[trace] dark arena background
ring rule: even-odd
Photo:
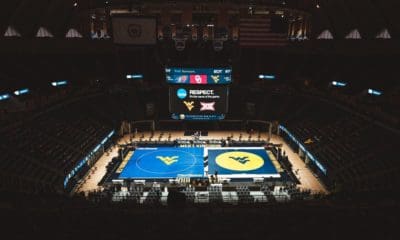
[[[282,238],[341,239],[396,239],[399,220],[400,148],[400,22],[398,18],[399,0],[211,0],[205,1],[107,0],[2,0],[0,12],[0,210],[2,221],[0,235],[2,239],[200,239],[278,239]]]

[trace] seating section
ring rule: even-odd
[[[209,201],[213,203],[221,203],[223,201],[222,190],[222,184],[220,185],[211,185],[208,187],[209,195]]]
[[[129,188],[129,190],[131,194],[131,198],[132,198],[134,202],[139,203],[140,201],[140,199],[143,195],[144,189],[143,185],[137,185],[131,184]]]
[[[186,197],[186,201],[189,203],[194,203],[196,195],[195,197],[195,195],[196,191],[195,193],[195,188],[191,186],[190,186],[186,187],[186,188],[184,192]]]
[[[399,175],[400,165],[397,160],[398,158],[394,153],[400,146],[398,139],[398,134],[394,131],[382,127],[366,118],[347,112],[329,104],[318,102],[309,102],[305,101],[301,111],[290,117],[283,123],[289,130],[306,149],[311,152],[316,159],[327,168],[327,176],[332,188],[339,191],[348,190],[368,191],[387,190],[395,189],[400,179]]]
[[[272,185],[268,185],[264,184],[261,187],[261,192],[263,192],[266,197],[267,201],[270,202],[275,202],[276,200],[273,194],[274,187],[273,183]]]
[[[161,197],[162,195],[161,190],[159,186],[155,186],[157,187],[152,187],[148,192],[148,194],[143,203],[146,204],[153,205],[162,203],[161,202]]]
[[[62,190],[62,184],[65,177],[76,165],[85,156],[113,129],[113,123],[104,115],[109,114],[112,116],[119,110],[115,107],[111,108],[103,109],[99,106],[105,105],[105,101],[100,97],[95,97],[88,101],[81,101],[64,106],[56,110],[45,113],[36,118],[24,122],[20,125],[14,126],[2,132],[2,138],[0,141],[0,147],[2,154],[0,175],[1,179],[0,184],[1,189],[11,189],[15,191],[26,191],[30,192],[45,191],[58,191]]]
[[[250,190],[249,190],[248,186],[238,186],[236,189],[238,197],[238,202],[241,204],[246,204],[253,203],[254,201],[254,197],[250,194]]]
[[[331,102],[322,100],[319,96],[312,96],[287,88],[274,87],[259,90],[232,87],[231,106],[243,106],[243,94],[251,96],[249,102],[258,102],[256,116],[248,116],[252,119],[277,120],[287,128],[302,144],[327,170],[326,183],[332,190],[347,191],[395,190],[400,181],[400,165],[397,160],[396,149],[400,148],[399,134],[394,130],[374,122],[373,118],[335,105]],[[82,158],[88,154],[111,130],[119,126],[121,120],[132,119],[145,119],[143,105],[149,101],[145,92],[133,92],[133,94],[122,91],[94,96],[51,110],[17,124],[11,125],[1,131],[0,148],[2,156],[0,163],[0,189],[11,189],[19,191],[60,191],[66,174],[70,172]],[[246,111],[246,107],[233,108],[226,118],[231,119],[241,119]],[[232,126],[226,126],[225,130],[241,128],[241,123],[232,121]],[[218,191],[210,191],[210,198],[219,198]],[[164,101],[155,105],[162,109],[169,103]],[[159,119],[168,119],[169,115],[159,115]],[[165,90],[160,88],[154,94]]]

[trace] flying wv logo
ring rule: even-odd
[[[194,107],[194,103],[192,100],[191,102],[183,101],[183,102],[189,111],[191,111]]]
[[[211,77],[214,82],[214,83],[218,83],[219,81],[219,77],[221,76],[217,75],[211,75]]]
[[[178,162],[178,158],[179,158],[178,156],[166,157],[160,156],[155,157],[160,160],[165,164],[169,166],[170,165],[176,162]]]
[[[250,161],[247,156],[241,157],[235,157],[232,156],[228,157],[242,164],[245,164]]]

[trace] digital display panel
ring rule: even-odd
[[[219,85],[175,85],[171,85],[169,89],[170,106],[169,107],[171,113],[187,114],[192,115],[218,115],[225,114],[228,110],[228,100],[229,90],[227,86]]]
[[[165,69],[166,77],[166,81],[171,84],[177,84],[200,85],[210,85],[225,84],[229,84],[233,81],[231,75],[232,71],[231,68],[188,68],[170,67]]]
[[[192,114],[181,114],[173,113],[171,117],[175,120],[184,120],[207,121],[214,121],[221,120],[225,119],[225,114],[200,114],[196,115]]]

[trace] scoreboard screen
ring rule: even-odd
[[[172,67],[170,68],[166,68],[166,79],[169,84],[169,109],[173,119],[186,120],[221,120],[225,118],[225,115],[228,111],[229,85],[232,81],[230,68],[184,68]]]
[[[193,114],[222,114],[227,112],[227,107],[228,88],[225,86],[213,86],[181,85],[175,85],[169,87],[170,108],[170,112],[176,113]]]
[[[185,68],[171,67],[165,69],[167,82],[171,84],[205,85],[210,84],[210,85],[221,84],[229,84],[232,82],[231,73],[231,68]]]

